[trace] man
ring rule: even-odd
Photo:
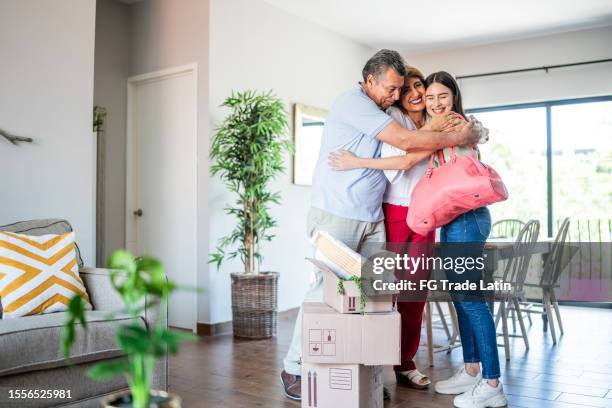
[[[386,179],[382,171],[363,168],[340,172],[332,170],[328,163],[328,154],[341,149],[348,150],[360,157],[380,157],[381,141],[407,151],[435,150],[450,146],[477,143],[479,134],[470,123],[446,133],[405,129],[383,111],[398,100],[406,73],[404,59],[395,51],[383,49],[379,51],[367,61],[362,71],[363,83],[338,97],[327,116],[323,131],[320,150],[313,177],[312,205],[307,219],[307,232],[310,236],[317,230],[324,230],[357,252],[361,252],[369,244],[386,242],[382,208],[382,199],[386,186]],[[295,325],[292,343],[285,359],[281,380],[287,397],[296,400],[301,400],[301,340],[302,310],[300,309]],[[322,301],[322,277],[318,271],[316,282],[306,295],[304,301]]]

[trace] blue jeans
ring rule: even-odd
[[[487,379],[495,379],[500,377],[500,371],[494,320],[490,310],[479,289],[478,291],[470,291],[470,300],[466,300],[456,296],[453,297],[459,323],[464,362],[469,363],[482,362],[482,378]],[[491,227],[491,217],[489,211],[485,206],[461,215],[442,228],[440,236],[442,244],[442,257],[483,257],[484,244],[490,233]],[[458,282],[468,281],[479,283],[482,278],[482,269],[474,269],[473,271],[460,273],[453,270],[446,270],[448,281]],[[451,243],[468,243],[463,245],[453,244]],[[447,242],[451,245],[443,245]]]

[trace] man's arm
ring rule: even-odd
[[[431,151],[453,146],[458,146],[478,143],[479,132],[474,129],[473,124],[469,123],[449,132],[438,132],[423,130],[409,130],[404,128],[396,122],[394,120],[382,130],[376,137],[376,139],[408,152],[412,152],[428,150]]]

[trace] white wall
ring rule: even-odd
[[[260,0],[212,0],[210,4],[210,98],[212,128],[218,126],[228,112],[218,107],[233,90],[257,89],[262,90],[272,89],[286,103],[288,113],[296,102],[328,109],[337,95],[357,84],[364,63],[375,51],[328,30],[282,11]],[[262,246],[262,270],[280,271],[279,290],[279,310],[300,306],[307,287],[311,270],[303,258],[312,254],[306,236],[306,216],[310,203],[311,188],[291,184],[292,160],[288,155],[285,161],[287,169],[270,188],[282,192],[282,205],[272,207],[272,214],[280,226],[273,231],[276,235],[272,242]],[[200,321],[213,323],[231,320],[230,283],[229,272],[243,270],[239,261],[231,261],[222,265],[218,272],[212,263],[209,268],[209,284],[206,295],[210,305],[210,314],[200,316]],[[209,213],[210,231],[210,251],[214,250],[219,238],[229,233],[235,224],[234,220],[223,212],[223,208],[235,202],[235,197],[227,192],[216,177],[211,180]]]
[[[598,29],[585,30],[521,40],[419,55],[404,54],[407,62],[420,68],[426,74],[440,70],[445,70],[455,75],[463,75],[569,63],[591,60],[612,58],[612,26]],[[612,62],[593,65],[589,65],[551,70],[547,74],[543,71],[462,80],[460,83],[465,107],[470,108],[602,95],[612,95]]]
[[[198,204],[197,233],[197,254],[198,286],[208,291],[208,244],[209,228],[208,197],[209,163],[208,157],[210,132],[209,127],[209,73],[209,0],[148,0],[130,5],[130,75],[132,76],[192,63],[198,63],[198,127],[197,131],[198,181]],[[208,298],[199,298],[198,303],[198,310],[199,321],[205,322],[209,312]]]
[[[95,0],[61,0],[50,2],[35,0],[0,0],[0,128],[17,135],[33,137],[36,143],[14,146],[0,139],[0,224],[35,218],[65,218],[73,225],[85,263],[91,265],[95,258],[94,243],[95,224],[94,207],[94,141],[92,130],[94,51]]]
[[[120,43],[125,36],[123,15],[124,5],[105,0],[108,4],[100,4],[97,53],[105,61],[96,61],[96,102],[110,109],[107,124],[107,150],[108,170],[106,210],[107,225],[106,253],[124,244],[123,235],[125,212],[123,207],[125,174],[124,115],[125,99],[119,100],[124,87],[124,52],[128,49],[129,70],[127,75],[131,76],[194,62],[198,63],[198,220],[198,285],[206,291],[198,299],[198,320],[204,324],[231,320],[231,306],[229,272],[243,270],[239,262],[227,262],[219,271],[207,261],[219,238],[229,232],[234,224],[233,219],[224,214],[223,207],[235,200],[217,180],[210,180],[209,144],[212,130],[224,117],[225,111],[217,107],[233,89],[273,89],[286,103],[289,114],[293,103],[299,102],[328,109],[336,95],[357,84],[363,64],[374,51],[328,30],[286,13],[260,0],[214,0],[210,2],[197,0],[149,0],[128,6],[129,45]],[[287,172],[274,183],[273,189],[282,191],[283,205],[271,211],[279,223],[274,241],[263,246],[264,262],[262,268],[281,272],[279,299],[279,308],[283,310],[298,306],[308,285],[310,271],[303,258],[310,254],[305,234],[305,221],[310,202],[310,188],[294,186],[291,182],[291,157],[286,156]],[[116,18],[118,27],[109,33]]]
[[[104,218],[104,241],[97,244],[102,247],[102,267],[110,254],[116,249],[125,248],[125,199],[126,177],[126,105],[127,83],[129,68],[129,40],[130,36],[129,15],[129,6],[116,0],[97,0],[96,13],[95,59],[94,80],[94,105],[106,108],[105,135],[105,165],[104,169],[105,195],[103,204]]]

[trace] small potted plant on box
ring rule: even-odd
[[[180,399],[163,391],[150,390],[150,383],[156,360],[165,356],[167,352],[174,355],[178,350],[178,345],[181,341],[197,339],[190,333],[168,330],[166,326],[164,313],[160,313],[160,317],[155,327],[143,327],[140,321],[141,314],[145,307],[159,307],[165,310],[168,300],[168,296],[177,287],[167,280],[161,263],[153,258],[147,257],[134,258],[130,253],[122,250],[113,253],[108,262],[108,267],[111,271],[110,278],[113,287],[123,299],[124,307],[120,312],[131,316],[131,323],[126,325],[118,325],[116,339],[118,347],[125,353],[126,357],[120,361],[102,362],[95,365],[86,375],[97,380],[107,380],[117,375],[125,375],[131,391],[108,396],[103,402],[102,407],[147,408],[151,405],[160,408],[180,408]],[[70,359],[70,347],[75,342],[76,324],[80,323],[86,331],[85,306],[80,296],[74,296],[69,303],[68,314],[62,334],[62,348],[65,358]],[[148,303],[145,306],[145,296]]]
[[[234,93],[224,101],[222,106],[230,108],[230,113],[216,131],[212,142],[211,159],[216,161],[211,168],[211,175],[218,174],[229,190],[238,196],[234,207],[226,208],[226,213],[234,216],[238,223],[231,234],[221,239],[210,260],[219,268],[224,260],[239,257],[244,266],[243,272],[231,274],[233,332],[236,337],[265,338],[276,335],[277,315],[277,290],[278,272],[260,272],[261,255],[258,248],[262,241],[273,239],[268,230],[276,225],[269,212],[268,205],[272,203],[279,204],[280,193],[268,191],[268,183],[285,169],[282,155],[284,151],[293,151],[293,144],[285,137],[288,127],[287,116],[282,101],[271,94],[247,91]],[[230,252],[226,252],[230,247],[234,247]]]

